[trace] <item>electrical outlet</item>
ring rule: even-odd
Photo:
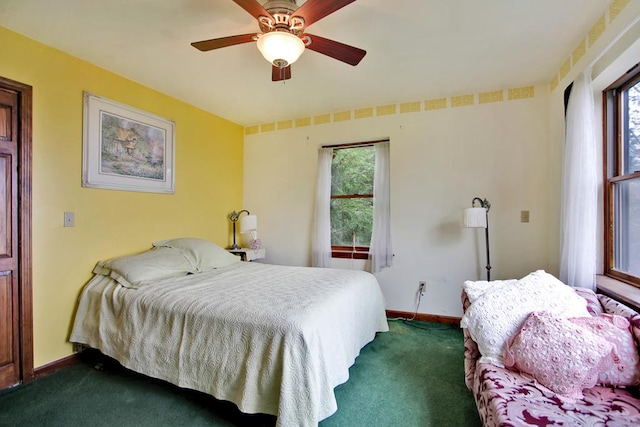
[[[521,211],[520,221],[523,223],[528,223],[529,221],[529,212],[528,210],[525,210]]]
[[[419,284],[419,293],[422,295],[424,295],[426,284],[426,282],[422,281],[420,281]]]

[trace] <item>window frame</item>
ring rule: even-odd
[[[368,259],[370,246],[355,246],[331,245],[332,254],[332,258],[353,259]],[[388,138],[383,140],[363,142],[349,143],[323,146],[323,148],[332,148],[334,151],[344,149],[351,149],[365,147],[373,147],[376,143],[388,142]],[[373,194],[332,195],[330,197],[331,199],[350,198],[374,198]],[[375,162],[374,164],[374,172],[375,170]]]
[[[331,245],[333,258],[362,259],[368,259],[369,246],[361,246]],[[373,198],[373,194],[362,194],[340,195],[333,195],[329,196],[331,200],[336,199],[344,199],[367,198]],[[357,146],[352,148],[358,148]]]
[[[622,108],[623,97],[621,96],[626,90],[640,82],[640,64],[637,64],[603,91],[603,177],[604,245],[604,275],[640,288],[640,277],[615,269],[615,217],[614,204],[615,200],[614,185],[621,182],[629,181],[640,177],[640,171],[631,171],[625,175],[623,160],[624,154],[623,116],[624,108]]]

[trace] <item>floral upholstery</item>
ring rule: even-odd
[[[551,391],[539,386],[534,382],[515,372],[489,364],[479,363],[476,369],[474,395],[480,416],[485,427],[500,426],[597,426],[617,427],[640,425],[640,400],[635,389],[614,388],[598,386],[583,391],[584,398],[571,403],[564,401]]]
[[[640,342],[640,314],[621,303],[607,296],[598,293],[598,298],[604,309],[608,313],[618,315],[627,318],[632,327],[632,331],[637,342]]]
[[[477,361],[479,359],[480,355],[477,345],[466,328],[463,329],[464,345],[464,357],[465,379],[465,383],[469,390],[473,390],[474,379]],[[470,303],[466,293],[463,290],[462,297],[463,310],[466,311]]]
[[[637,387],[625,388],[618,388],[598,386],[583,390],[584,397],[572,403],[561,399],[553,392],[517,372],[486,363],[477,363],[480,356],[477,346],[464,328],[464,349],[465,383],[473,393],[482,422],[485,427],[554,426],[598,426],[609,427],[640,426],[640,391]],[[595,298],[587,292],[579,292],[588,302],[588,310],[593,316],[605,313],[621,315],[629,320],[636,338],[640,337],[640,315],[622,304],[605,296],[599,295]],[[469,305],[469,301],[463,291],[462,302],[464,311]],[[595,304],[598,299],[601,305]]]
[[[597,294],[590,289],[584,288],[579,288],[575,287],[577,288],[573,288],[576,293],[582,297],[587,301],[587,309],[589,313],[593,316],[598,316],[604,314],[604,310],[599,299]]]

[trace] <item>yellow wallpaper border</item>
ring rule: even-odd
[[[396,114],[397,108],[396,104],[392,104],[388,105],[376,106],[376,115],[379,116],[391,115]]]
[[[447,107],[447,98],[438,98],[436,99],[425,100],[424,103],[424,107],[425,111],[441,109],[446,109]]]
[[[299,118],[295,120],[295,126],[296,128],[300,127],[304,127],[311,126],[311,117],[305,117],[303,118]]]
[[[366,108],[357,109],[354,111],[354,115],[355,119],[361,119],[366,118],[373,117],[373,107],[370,107]]]
[[[478,103],[481,104],[489,103],[500,102],[504,101],[504,90],[497,90],[499,91],[484,92],[478,94]]]
[[[364,107],[355,109],[317,115],[310,117],[305,117],[245,127],[245,135],[251,135],[279,130],[283,130],[332,123],[371,118],[376,117],[412,113],[428,112],[450,108],[500,102],[519,99],[531,98],[535,96],[534,85],[525,87],[502,89],[474,94],[469,94],[438,98],[421,101],[414,101],[370,107]]]
[[[586,40],[582,40],[578,46],[574,49],[572,56],[572,63],[575,64],[585,55],[586,51]]]
[[[334,122],[338,122],[351,120],[352,118],[351,111],[341,111],[343,112],[338,112],[333,114],[333,118]]]
[[[583,39],[564,62],[556,72],[549,83],[550,92],[554,92],[564,78],[568,75],[571,70],[585,55],[588,49],[592,47],[607,29],[607,23],[613,22],[630,2],[630,0],[612,0],[609,6],[593,25]]]
[[[559,72],[559,76],[560,80],[563,80],[566,75],[570,72],[571,68],[571,58],[568,58],[563,64],[560,68]]]
[[[275,130],[275,123],[266,123],[260,125],[260,132],[264,133],[265,132],[271,132]]]
[[[326,114],[318,115],[314,116],[314,123],[315,125],[322,124],[330,123],[331,119],[331,115],[328,113]]]
[[[630,0],[614,0],[611,4],[609,8],[609,13],[610,17],[609,22],[613,22],[621,12],[630,2]]]
[[[278,121],[277,126],[278,130],[291,129],[293,126],[293,120],[286,120],[282,121]]]
[[[400,104],[400,113],[402,114],[406,113],[419,112],[421,111],[421,102],[419,101],[411,101],[413,102],[408,102]]]

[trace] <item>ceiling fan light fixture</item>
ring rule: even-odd
[[[263,34],[257,39],[257,47],[265,59],[272,64],[280,68],[283,68],[292,64],[301,56],[305,48],[304,42],[298,37],[293,34],[283,31],[275,31]]]

